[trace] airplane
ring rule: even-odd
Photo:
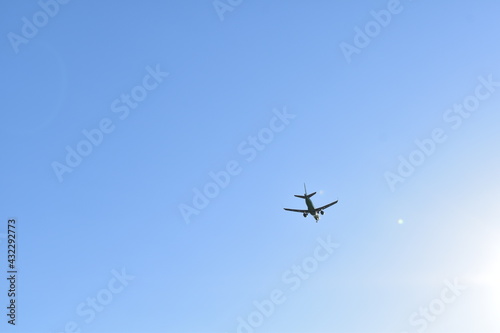
[[[320,218],[319,214],[324,215],[324,209],[325,209],[337,203],[339,201],[337,200],[324,206],[317,208],[315,208],[310,198],[314,195],[316,194],[316,192],[310,193],[312,194],[307,194],[306,186],[304,182],[304,187],[305,193],[303,196],[299,195],[293,195],[296,197],[300,198],[305,199],[307,207],[307,209],[306,210],[294,209],[284,208],[284,210],[302,213],[305,218],[309,214],[310,214],[315,218],[316,222],[317,223]]]

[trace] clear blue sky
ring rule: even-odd
[[[234,0],[208,1],[40,1],[5,2],[1,5],[2,109],[0,116],[2,153],[0,243],[1,271],[7,277],[6,220],[17,219],[16,327],[7,323],[8,281],[0,282],[1,330],[5,332],[127,332],[222,333],[285,332],[500,332],[499,154],[500,88],[499,3],[492,1],[431,2],[427,1],[258,1]],[[306,207],[294,194],[302,194],[305,182],[316,206],[340,199],[319,221],[281,209]]]

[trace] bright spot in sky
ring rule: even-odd
[[[403,222],[403,219],[398,219],[397,223],[399,224],[403,224],[404,220]]]

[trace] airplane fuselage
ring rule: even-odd
[[[309,214],[311,214],[315,219],[317,222],[319,219],[319,215],[316,211],[314,206],[310,198],[306,196],[306,198],[305,199]]]

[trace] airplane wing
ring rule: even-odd
[[[316,211],[320,211],[325,209],[337,203],[338,201],[338,200],[334,202],[333,202],[321,207],[315,209]]]
[[[284,210],[303,213],[308,213],[308,210],[293,209],[285,208],[284,209]]]

